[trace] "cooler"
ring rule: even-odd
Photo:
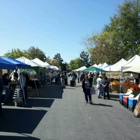
[[[128,108],[128,103],[129,99],[128,96],[123,96],[123,103],[124,107]]]
[[[125,94],[121,93],[119,95],[119,100],[120,104],[123,104],[123,95]]]
[[[129,98],[128,104],[129,106],[129,110],[133,112],[134,109],[137,103],[137,100],[133,98]]]

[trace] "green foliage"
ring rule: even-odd
[[[76,59],[70,61],[70,66],[71,70],[77,69],[82,66],[81,59],[80,58],[76,58]]]
[[[61,57],[60,53],[59,53],[55,54],[55,55],[53,59],[57,60],[59,63],[60,64],[62,64],[63,60]]]
[[[45,53],[42,51],[37,47],[31,46],[27,51],[27,53],[30,57],[30,59],[34,59],[37,58],[43,61],[47,60],[46,59]]]
[[[7,57],[15,58],[15,59],[23,56],[27,58],[29,58],[28,53],[27,55],[26,51],[22,51],[19,49],[12,49],[10,53],[10,51],[5,54],[4,56]]]
[[[91,65],[90,62],[90,57],[88,52],[82,51],[80,55],[80,58],[81,62],[80,63],[84,66],[89,67]]]
[[[68,69],[68,63],[62,63],[61,66],[61,70],[63,71],[67,71]]]
[[[110,22],[109,25],[105,25],[102,32],[99,34],[95,34],[90,37],[86,38],[85,44],[88,49],[90,56],[91,63],[93,64],[97,63],[97,64],[106,62],[110,64],[114,64],[115,63],[122,58],[126,59],[130,58],[136,54],[140,54],[140,33],[139,35],[140,29],[140,0],[126,0],[122,6],[119,5],[118,8],[117,12],[114,16],[110,18]]]
[[[31,47],[26,51],[25,50],[23,51],[19,49],[12,49],[10,53],[10,51],[3,56],[7,57],[18,58],[23,56],[29,59],[39,58],[40,60],[45,61],[46,57],[44,52],[39,49],[40,48],[34,47],[33,46]]]
[[[59,67],[59,62],[57,60],[53,59],[51,62],[51,65]]]

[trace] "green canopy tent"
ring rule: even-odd
[[[91,67],[89,67],[81,71],[90,72],[106,72],[104,70],[93,66]]]

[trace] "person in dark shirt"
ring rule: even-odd
[[[82,82],[85,77],[85,73],[84,72],[81,74],[80,81]]]
[[[2,110],[1,99],[3,88],[3,82],[1,78],[0,79],[0,117],[2,114]]]
[[[18,75],[17,70],[15,70],[14,75],[14,79],[17,80],[18,80]]]
[[[5,94],[4,102],[8,102],[10,97],[10,90],[9,85],[10,81],[9,76],[6,72],[2,77],[4,87],[6,91],[6,96]]]
[[[87,77],[89,76],[85,76],[85,77],[82,82],[82,88],[85,95],[85,97],[86,103],[90,102],[88,103],[93,104],[92,101],[92,99],[90,91],[90,87],[91,87],[89,78]]]
[[[88,77],[90,82],[90,85],[92,85],[93,80],[93,76],[91,72],[90,72]]]
[[[104,98],[105,100],[106,96],[105,93],[107,93],[108,100],[109,98],[110,100],[109,89],[109,82],[107,78],[108,77],[104,77],[102,81],[103,92]]]
[[[28,87],[29,81],[29,77],[28,73],[24,73],[24,75],[26,79],[25,88],[24,86],[25,94],[25,98],[27,101],[28,97]]]

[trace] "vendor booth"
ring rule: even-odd
[[[1,58],[0,60],[4,60],[0,62],[4,62],[2,63],[4,64],[1,63],[0,68],[3,69],[19,69],[26,68],[30,68],[31,66],[19,61],[9,57],[5,58]],[[21,92],[18,92],[22,90],[22,94],[24,99],[24,103],[26,104],[26,102],[24,88],[23,88],[21,83],[23,82],[23,78],[20,79],[21,82],[20,83],[19,81],[20,85],[12,86],[15,87],[14,90],[16,94],[16,97],[15,98],[13,97],[16,103],[18,101],[19,97],[19,96]],[[22,78],[22,73],[21,76]],[[11,82],[10,85],[11,87]],[[21,97],[20,99],[22,99]]]

